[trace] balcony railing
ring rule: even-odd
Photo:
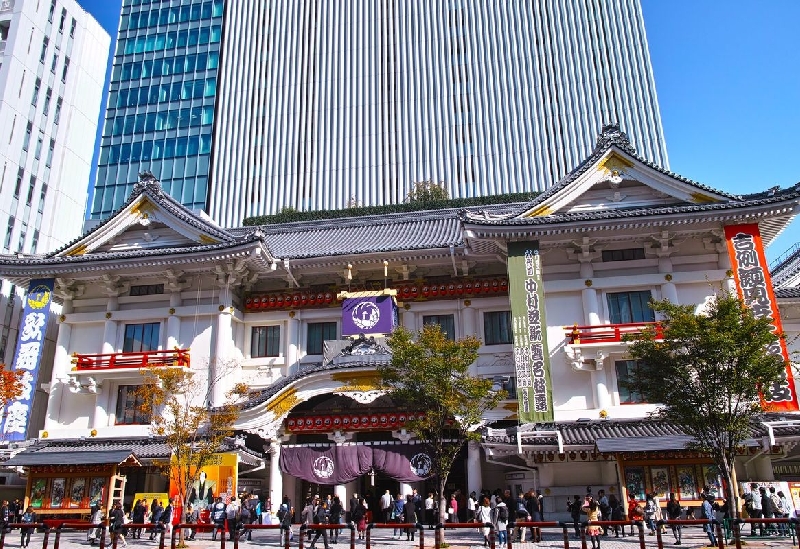
[[[75,366],[74,369],[78,371],[89,371],[123,369],[144,368],[164,366],[190,367],[190,357],[188,349],[175,349],[173,350],[150,351],[135,353],[91,354],[73,354],[72,362]]]
[[[662,328],[660,324],[656,322],[648,322],[646,323],[635,323],[603,325],[583,326],[576,325],[569,327],[565,327],[566,335],[569,344],[575,345],[580,344],[618,342],[622,342],[625,335],[635,334],[639,334],[646,328],[654,326],[659,340],[663,337]]]

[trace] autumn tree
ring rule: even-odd
[[[450,197],[443,181],[437,183],[432,180],[415,182],[407,195],[407,202],[430,202],[446,200]]]
[[[651,306],[664,320],[629,339],[628,355],[637,361],[637,368],[631,379],[624,383],[629,389],[640,393],[645,401],[659,404],[653,417],[679,426],[694,439],[689,448],[704,452],[713,459],[726,484],[728,501],[736,501],[734,462],[738,449],[751,434],[751,424],[762,412],[762,391],[779,380],[786,366],[781,355],[772,354],[767,350],[779,339],[769,318],[757,318],[741,299],[729,293],[719,293],[698,313],[693,305],[677,305],[667,301],[652,302]]]
[[[450,340],[438,325],[426,325],[417,335],[401,327],[395,330],[386,342],[392,351],[391,363],[377,367],[382,387],[397,406],[411,410],[424,411],[424,415],[418,416],[407,424],[407,428],[429,447],[432,463],[431,472],[438,478],[438,489],[440,521],[444,522],[447,505],[445,501],[445,487],[454,461],[466,442],[480,440],[479,427],[483,425],[485,411],[495,409],[506,393],[492,390],[493,380],[469,374],[469,368],[477,359],[480,340],[471,336],[456,341]]]
[[[0,364],[0,404],[3,410],[3,420],[8,414],[8,408],[10,403],[20,398],[24,389],[23,378],[28,372],[25,370],[14,370],[6,369],[5,364]]]
[[[215,379],[210,383],[195,377],[195,372],[188,368],[168,367],[154,367],[144,371],[144,382],[137,390],[141,412],[150,415],[150,428],[153,435],[162,438],[172,453],[170,462],[158,464],[176,488],[179,499],[182,503],[182,522],[186,521],[191,488],[199,479],[201,469],[212,462],[214,454],[219,452],[225,439],[233,435],[233,426],[239,414],[235,401],[247,394],[248,389],[245,384],[236,384],[226,396],[228,401],[223,405],[213,408],[208,404]]]

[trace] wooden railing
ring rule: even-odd
[[[635,323],[603,325],[583,326],[576,325],[569,327],[565,327],[566,337],[569,344],[581,344],[615,342],[622,342],[625,335],[641,333],[646,328],[654,326],[659,340],[663,337],[662,329],[660,324],[656,322],[648,322],[646,323]]]
[[[77,371],[143,368],[169,366],[190,367],[189,349],[176,349],[171,350],[150,351],[135,353],[91,354],[82,354],[74,353],[72,361]]]

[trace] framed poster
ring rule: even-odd
[[[57,508],[62,506],[64,501],[66,481],[65,478],[52,478],[50,497],[50,506],[53,508]]]
[[[714,495],[714,497],[723,497],[721,477],[718,469],[716,465],[703,465],[702,468],[703,485],[708,487],[710,493]]]
[[[86,484],[86,479],[83,477],[73,478],[70,491],[70,507],[80,507],[84,496]]]
[[[637,499],[645,499],[645,476],[643,467],[626,467],[625,472],[625,481],[628,494],[634,494]]]
[[[695,470],[693,465],[689,465],[685,466],[678,466],[677,471],[679,499],[697,499],[698,496],[697,483],[695,476]]]
[[[90,505],[98,504],[102,504],[102,498],[106,480],[104,477],[92,477],[90,483],[89,493]]]
[[[38,478],[33,480],[31,491],[30,502],[30,506],[34,508],[41,508],[43,504],[43,501],[46,489],[46,479],[42,478]]]
[[[653,493],[661,499],[667,499],[670,492],[670,485],[671,487],[669,468],[665,466],[663,467],[650,467],[651,475]]]

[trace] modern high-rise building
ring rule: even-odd
[[[172,3],[125,0],[98,177],[91,216],[104,218],[123,203],[141,171],[151,170],[171,195],[192,207],[202,208],[223,226],[238,225],[247,216],[279,212],[282,208],[323,209],[401,202],[414,182],[425,180],[443,181],[452,197],[544,190],[590,153],[602,124],[618,121],[642,156],[664,167],[668,164],[641,7],[638,0],[581,1],[553,0],[463,0],[385,3],[374,0],[313,3],[291,0],[188,1]]]
[[[0,0],[0,150],[0,254],[41,253],[55,250],[80,235],[83,227],[87,186],[90,176],[111,37],[75,0]],[[11,365],[21,309],[19,291],[6,280],[0,286],[0,362]],[[57,324],[52,321],[46,337],[45,354],[52,355]]]

